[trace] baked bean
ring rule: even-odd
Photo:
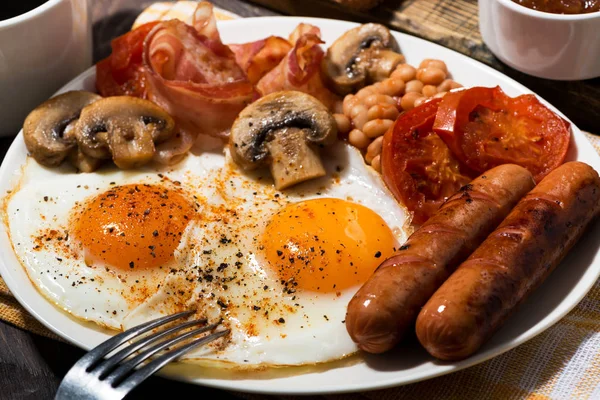
[[[464,87],[463,86],[463,85],[455,81],[452,81],[451,84],[450,89],[455,89]]]
[[[446,92],[456,88],[462,87],[462,85],[456,82],[451,79],[445,79],[439,86],[438,84],[437,91],[440,92]]]
[[[372,168],[376,170],[377,172],[381,172],[381,155],[377,155],[372,159],[371,164]]]
[[[437,94],[432,97],[434,98],[443,98],[446,94],[448,92],[441,92],[437,93]]]
[[[422,90],[424,85],[420,80],[416,80],[407,81],[405,88],[405,93],[407,94],[411,92],[416,92],[421,93]]]
[[[392,97],[387,95],[381,94],[373,94],[364,99],[363,104],[368,108],[369,108],[377,104],[395,104],[395,102]]]
[[[395,105],[387,104],[378,104],[369,108],[367,115],[369,120],[380,119],[389,119],[394,120],[399,116],[399,112]]]
[[[422,90],[423,95],[427,97],[431,97],[439,92],[436,86],[432,85],[425,85]]]
[[[383,135],[389,128],[393,125],[394,121],[387,119],[377,119],[366,122],[362,129],[363,133],[371,139],[373,139]]]
[[[355,95],[349,94],[344,97],[343,104],[343,113],[348,116],[350,116],[351,109],[357,104],[358,100]]]
[[[367,148],[367,150],[365,155],[365,159],[370,165],[373,159],[373,158],[377,156],[381,153],[383,141],[383,136],[381,136],[372,141]]]
[[[421,81],[424,85],[434,85],[436,86],[442,83],[446,78],[446,73],[442,69],[434,67],[428,67],[426,68],[421,68],[417,70],[417,79]]]
[[[444,61],[435,59],[425,59],[420,63],[419,68],[423,69],[424,68],[434,67],[443,70],[447,75],[448,71],[448,70],[446,65]]]
[[[362,131],[363,126],[369,121],[368,116],[368,112],[365,107],[361,105],[361,111],[353,116],[352,119],[352,123],[354,128],[361,129]]]
[[[348,138],[349,142],[355,147],[360,149],[365,148],[369,145],[371,141],[370,140],[361,130],[357,129],[354,129],[350,131]]]
[[[339,133],[344,134],[348,133],[351,129],[351,122],[347,116],[343,114],[335,113],[337,114],[333,114],[338,130]]]
[[[413,80],[416,76],[416,69],[412,66],[408,64],[400,64],[402,65],[397,66],[390,76],[392,78],[399,78],[406,82]]]
[[[376,94],[376,92],[373,87],[372,85],[368,86],[367,86],[361,89],[356,93],[356,97],[361,100],[361,101],[374,94]]]
[[[350,110],[349,117],[353,119],[357,115],[364,111],[365,111],[369,110],[361,103],[356,103]]]
[[[378,92],[390,96],[396,96],[404,94],[405,88],[405,83],[402,79],[398,78],[389,78],[376,84]]]
[[[404,95],[401,100],[401,106],[403,110],[407,111],[415,107],[415,101],[419,98],[424,97],[422,93],[416,92],[409,92]]]
[[[414,108],[418,107],[424,103],[428,100],[428,97],[422,96],[424,97],[417,98],[414,103]]]

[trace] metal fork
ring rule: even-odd
[[[185,311],[141,324],[117,335],[97,346],[85,355],[71,368],[63,379],[58,389],[55,400],[114,400],[121,399],[134,388],[147,378],[170,362],[178,358],[191,349],[211,342],[229,333],[227,329],[218,331],[192,340],[186,344],[168,351],[144,365],[136,369],[135,367],[157,353],[187,339],[212,330],[218,327],[219,323],[204,326],[176,336],[169,337],[179,331],[198,325],[205,325],[208,320],[202,319],[183,323],[144,337],[118,351],[108,358],[103,358],[108,354],[130,340],[135,339],[153,329],[178,319],[191,316],[195,311]],[[157,343],[147,348],[145,347],[156,342]],[[140,354],[132,355],[140,350]]]

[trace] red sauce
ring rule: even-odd
[[[511,0],[514,2],[523,6],[539,11],[560,14],[580,14],[600,11],[600,0]]]

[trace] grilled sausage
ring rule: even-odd
[[[430,354],[442,360],[461,360],[473,354],[502,324],[522,301],[550,274],[580,237],[591,221],[600,213],[600,180],[597,172],[585,163],[571,162],[562,165],[548,175],[529,193],[523,198],[500,225],[481,245],[448,279],[430,299],[419,314],[416,325],[417,338]]]
[[[532,175],[525,169],[516,165],[507,164],[493,168],[463,187],[443,204],[437,212],[411,236],[398,252],[383,262],[349,303],[346,318],[346,327],[352,339],[362,350],[372,353],[379,353],[389,350],[399,342],[408,330],[414,329],[414,322],[421,308],[435,291],[503,219],[523,195],[534,187]]]

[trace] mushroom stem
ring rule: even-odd
[[[82,152],[79,148],[75,148],[69,153],[68,158],[71,163],[78,171],[88,173],[95,171],[102,164],[103,160],[97,158],[91,157]]]
[[[291,127],[287,127],[273,135],[273,140],[267,143],[268,148],[272,158],[272,162],[270,167],[276,189],[281,190],[303,181],[324,176],[326,172],[321,162],[318,150],[310,146],[306,138],[306,132],[302,129]]]

